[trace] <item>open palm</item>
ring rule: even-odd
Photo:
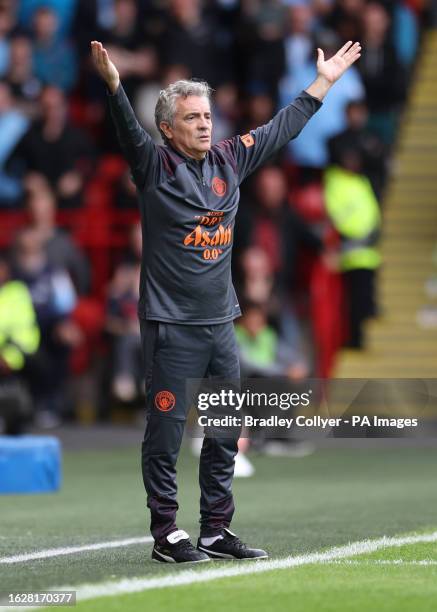
[[[92,41],[91,44],[92,56],[95,67],[100,76],[107,84],[112,91],[115,91],[119,82],[119,75],[118,71],[113,63],[110,59],[107,51],[99,41]]]
[[[360,56],[361,47],[359,42],[353,43],[349,41],[332,57],[325,62],[323,50],[318,49],[317,70],[319,75],[324,77],[329,83],[333,83],[339,79],[342,75]]]

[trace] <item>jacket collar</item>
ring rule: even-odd
[[[209,152],[210,151],[207,152],[205,157],[203,159],[199,160],[196,159],[186,155],[178,149],[173,146],[170,142],[167,142],[165,146],[166,146],[172,151],[175,153],[187,163],[193,164],[200,165],[207,159]]]

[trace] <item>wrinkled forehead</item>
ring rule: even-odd
[[[198,113],[202,114],[211,112],[209,99],[205,96],[197,96],[192,95],[185,97],[178,97],[176,101],[176,116],[183,116],[189,113]]]

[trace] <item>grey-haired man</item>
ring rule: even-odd
[[[328,62],[319,48],[316,80],[287,107],[281,110],[269,123],[250,132],[213,145],[209,85],[195,81],[177,81],[160,92],[154,118],[166,145],[157,146],[139,124],[120,83],[118,71],[100,42],[94,40],[91,44],[94,63],[110,92],[108,100],[120,143],[131,170],[139,194],[143,236],[143,247],[139,310],[145,367],[147,424],[142,449],[142,470],[151,516],[151,532],[155,540],[152,559],[163,562],[200,562],[215,558],[243,559],[268,557],[265,551],[249,547],[228,529],[235,509],[231,489],[237,440],[205,437],[199,466],[201,528],[197,548],[191,545],[188,534],[176,526],[176,464],[186,420],[185,384],[187,379],[213,377],[228,379],[239,379],[238,357],[232,321],[241,314],[231,278],[231,256],[234,222],[239,200],[239,184],[275,152],[296,136],[319,107],[330,87],[360,55],[360,43],[347,43]]]

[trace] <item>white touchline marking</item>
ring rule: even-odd
[[[165,588],[204,582],[230,577],[247,575],[317,563],[322,563],[367,553],[371,553],[383,548],[398,547],[411,544],[433,542],[437,542],[437,530],[433,533],[399,537],[383,537],[373,540],[365,540],[329,549],[325,551],[264,561],[249,561],[229,567],[222,566],[218,568],[196,571],[192,569],[151,578],[126,578],[121,580],[95,584],[85,584],[77,586],[66,586],[53,588],[53,590],[76,590],[78,602],[99,597],[124,594],[159,588]]]
[[[78,546],[55,548],[38,551],[0,558],[0,564],[10,564],[19,563],[41,559],[46,559],[54,557],[75,554],[90,551],[122,547],[138,544],[150,543],[154,541],[152,536],[146,536],[126,539],[100,542],[92,544]]]
[[[154,578],[137,578],[94,584],[86,584],[75,586],[50,587],[49,591],[76,591],[77,602],[107,596],[126,594],[159,588],[173,587],[237,576],[246,575],[319,563],[354,562],[348,557],[371,553],[384,548],[397,547],[411,544],[437,542],[437,530],[433,533],[399,537],[383,537],[378,539],[360,541],[342,546],[329,549],[325,551],[267,561],[247,562],[229,567],[197,571],[193,569]],[[115,542],[107,542],[91,545],[103,548],[114,547],[131,543],[138,543],[151,540],[150,536]],[[45,606],[20,607],[21,612],[34,610]],[[5,612],[16,609],[2,606]],[[89,549],[89,547],[76,547],[76,549]],[[69,549],[53,549],[54,551],[63,550],[73,550]]]
[[[426,566],[437,565],[437,560],[433,559],[413,560],[407,560],[399,559],[389,560],[377,559],[359,560],[346,559],[342,560],[335,560],[330,562],[330,564],[341,565],[352,565],[356,566],[373,565],[392,565],[396,566],[403,565],[408,565],[406,566],[415,565]]]

